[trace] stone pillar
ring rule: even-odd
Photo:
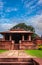
[[[5,35],[3,35],[3,39],[5,42]]]
[[[14,41],[12,39],[12,45],[11,50],[15,49],[14,48]]]
[[[21,40],[19,40],[19,44],[21,44]]]
[[[31,35],[29,35],[29,41],[31,41]]]
[[[11,36],[10,34],[9,38],[10,42],[12,40]]]
[[[22,41],[24,41],[24,35],[22,35]]]
[[[19,40],[19,49],[21,49],[21,40]]]

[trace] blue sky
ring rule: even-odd
[[[42,35],[42,0],[0,0],[0,31],[4,31],[8,30],[15,25],[19,23],[22,23],[23,22],[27,24],[28,25],[32,25],[34,27],[37,34]]]

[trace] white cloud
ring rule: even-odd
[[[28,0],[24,2],[24,6],[27,8],[30,7],[28,8],[35,7],[37,4],[36,0],[32,0],[29,2]],[[31,6],[35,1],[36,3],[36,5]]]
[[[12,21],[12,18],[11,20],[9,19],[3,18],[1,19],[0,20],[0,31],[5,31],[9,29],[18,23]]]
[[[18,11],[18,8],[14,8],[11,10],[15,11]]]
[[[3,7],[3,2],[0,1],[0,9],[4,8]]]
[[[7,7],[6,12],[11,12],[11,10],[12,9],[8,8]]]
[[[2,28],[2,29],[7,30],[13,26],[15,24],[7,23],[3,23],[5,24],[0,24]]]
[[[27,20],[27,24],[29,22],[35,29],[37,34],[38,33],[40,35],[42,35],[42,13],[41,15],[37,15],[33,17],[31,17],[31,18]]]
[[[35,11],[37,7],[38,8],[39,8],[38,4],[38,0],[36,3],[36,0],[31,0],[29,3],[28,0],[27,0],[25,1],[24,2],[24,8],[26,8],[27,12],[26,10],[26,14],[31,14],[33,11],[38,12],[36,11]],[[34,3],[35,1],[35,5]]]
[[[37,8],[39,8],[40,4],[41,6],[42,0],[31,0],[30,2],[27,0],[25,1],[24,2],[24,8],[26,8],[29,13],[30,13],[36,9]],[[28,10],[29,8],[29,12]]]
[[[8,7],[6,10],[6,12],[17,11],[18,11],[18,8],[14,7],[16,8],[12,8]]]
[[[39,0],[38,2],[39,4],[42,3],[42,0]]]
[[[0,31],[6,31],[13,27],[13,26],[17,24],[15,23],[3,23],[5,24],[0,24]]]
[[[7,2],[4,2],[1,0],[0,1],[0,10],[3,10],[4,4]]]
[[[2,17],[4,6],[4,4],[7,2],[4,2],[1,0],[0,1],[0,14]]]
[[[3,17],[3,18],[0,19],[0,23],[4,23],[2,24],[6,23],[9,23],[11,21],[8,19]]]

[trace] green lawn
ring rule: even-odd
[[[0,50],[0,53],[6,52],[8,50]]]
[[[39,57],[37,58],[42,58],[42,50],[25,50],[26,53],[31,55],[34,56]]]

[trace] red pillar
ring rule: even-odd
[[[14,48],[14,41],[12,39],[12,43],[11,50],[15,49]]]
[[[29,35],[29,41],[31,41],[31,35]]]
[[[24,35],[22,35],[22,41],[24,41]]]
[[[12,39],[10,34],[9,40],[11,41]]]

